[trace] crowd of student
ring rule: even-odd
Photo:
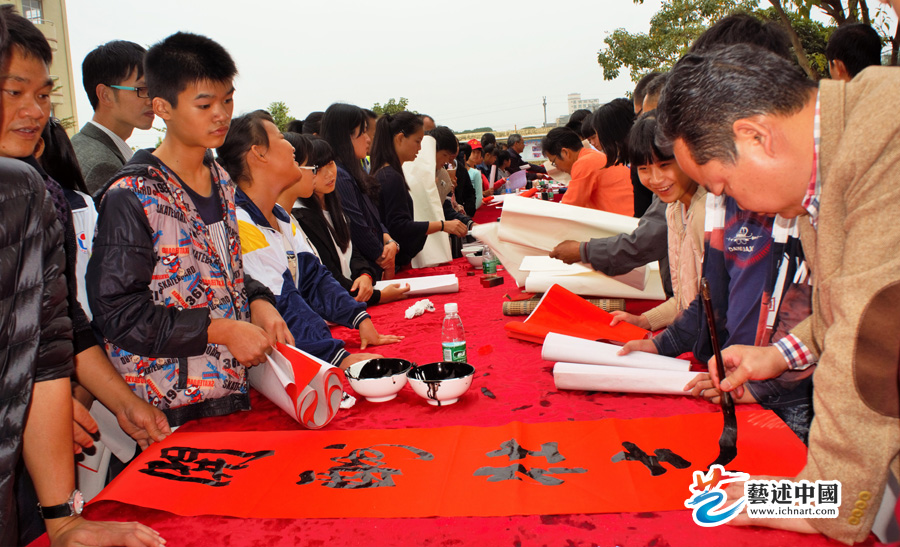
[[[95,115],[71,140],[50,113],[50,45],[33,25],[5,6],[0,13],[3,127],[0,136],[0,243],[0,311],[0,414],[0,545],[29,542],[45,527],[54,543],[164,544],[156,532],[138,523],[99,523],[82,520],[71,455],[90,446],[97,427],[87,410],[95,398],[115,415],[122,430],[144,447],[189,420],[249,409],[247,368],[263,362],[275,342],[288,342],[342,369],[377,354],[351,354],[331,335],[327,321],[359,330],[361,348],[397,342],[404,337],[378,332],[366,307],[404,298],[408,287],[397,282],[377,291],[373,284],[409,267],[431,233],[446,232],[457,248],[470,232],[474,211],[514,173],[525,169],[528,181],[548,176],[546,168],[523,161],[524,139],[516,133],[500,144],[491,133],[464,143],[430,117],[406,112],[380,116],[353,105],[336,103],[281,131],[262,109],[233,118],[236,66],[225,48],[204,36],[179,32],[146,49],[127,41],[114,41],[94,49],[83,62],[84,85]],[[540,142],[550,167],[570,175],[562,203],[640,218],[636,231],[611,238],[561,242],[550,256],[615,275],[660,260],[669,300],[639,316],[616,312],[614,317],[660,333],[622,348],[713,360],[699,288],[701,275],[708,280],[729,377],[701,374],[684,389],[716,403],[723,389],[774,410],[810,447],[802,479],[842,481],[844,501],[838,519],[755,521],[833,537],[848,543],[865,540],[900,449],[896,302],[900,302],[894,209],[882,206],[900,191],[896,182],[899,72],[865,67],[880,64],[880,39],[867,25],[845,25],[836,30],[826,52],[834,81],[815,85],[794,66],[789,40],[778,26],[735,14],[710,27],[670,73],[652,73],[638,83],[632,97],[573,114],[567,126],[553,129]],[[416,211],[405,165],[415,162],[426,138],[435,151],[433,178],[443,218],[428,221]],[[166,123],[166,135],[157,149],[132,152],[126,142],[134,129],[148,129],[157,115]]]

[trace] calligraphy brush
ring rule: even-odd
[[[737,438],[737,424],[733,398],[730,392],[726,392],[720,389],[720,404],[724,419],[723,430],[719,440],[720,451],[718,457],[710,466],[717,465],[725,466],[733,460],[737,454],[736,444]],[[717,371],[720,382],[725,379],[725,370],[716,328],[708,281],[703,277],[700,284],[701,295],[706,313],[709,330],[715,358]]]

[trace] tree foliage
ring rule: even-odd
[[[372,110],[376,115],[380,116],[386,114],[395,114],[399,112],[407,110],[408,103],[408,99],[404,97],[400,97],[399,101],[391,98],[383,105],[376,103],[373,105]]]
[[[604,80],[612,80],[618,77],[622,68],[628,67],[632,81],[637,81],[643,74],[656,69],[668,69],[686,52],[690,44],[714,22],[727,15],[740,11],[749,12],[757,6],[759,0],[666,0],[651,20],[649,33],[631,33],[620,27],[604,38],[605,48],[598,52],[598,62],[603,70]],[[636,4],[643,0],[634,0]]]
[[[289,109],[285,103],[281,101],[276,101],[269,104],[267,111],[272,115],[272,116],[278,129],[283,132],[286,131],[287,125],[295,119],[290,116]]]

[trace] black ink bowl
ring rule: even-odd
[[[430,405],[441,406],[453,404],[464,394],[471,385],[475,370],[472,365],[465,363],[442,361],[414,367],[407,372],[410,384],[415,392],[426,400]]]
[[[353,364],[344,371],[350,385],[356,393],[364,397],[371,402],[384,402],[394,399],[398,392],[407,384],[407,373],[414,364],[410,361],[393,358],[378,358]]]

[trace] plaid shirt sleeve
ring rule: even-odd
[[[773,344],[781,353],[787,362],[790,370],[802,370],[807,368],[815,363],[815,358],[808,348],[794,335],[788,334]]]

